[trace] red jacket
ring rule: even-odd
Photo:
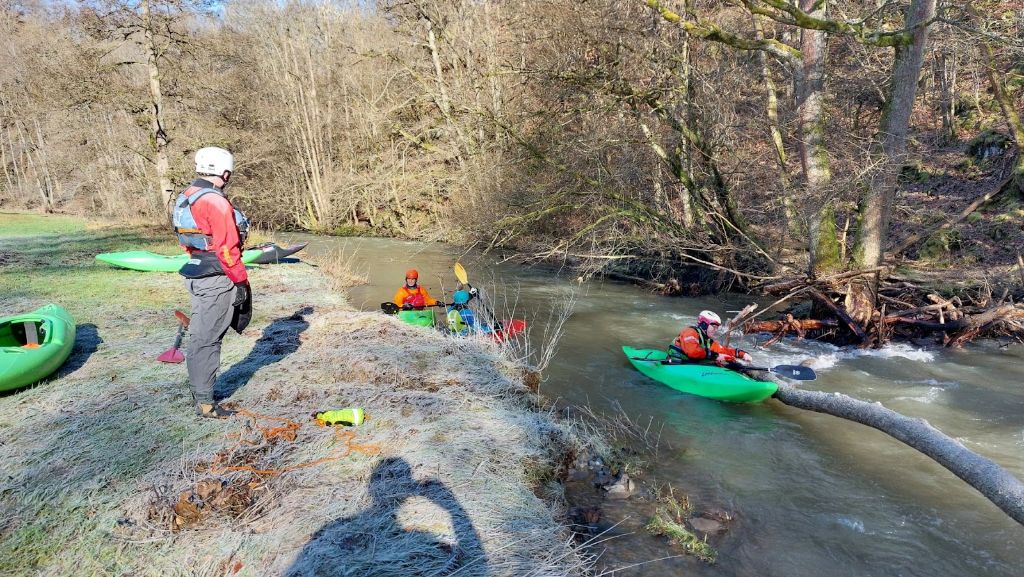
[[[673,346],[677,347],[683,351],[690,360],[716,359],[720,355],[725,357],[725,361],[732,361],[738,355],[738,349],[731,348],[720,345],[701,331],[694,327],[685,327],[673,343]]]
[[[232,205],[227,199],[217,194],[210,193],[204,195],[192,205],[192,215],[198,228],[206,235],[213,239],[211,252],[215,252],[228,278],[235,283],[248,281],[246,268],[241,259],[241,243]],[[186,197],[202,189],[193,185],[184,192]],[[193,248],[185,247],[190,254],[197,250]]]

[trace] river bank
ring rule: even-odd
[[[96,228],[75,219],[5,214],[0,239],[0,310],[15,312],[58,301],[77,319],[79,337],[71,357],[55,376],[33,387],[0,397],[0,457],[5,473],[0,483],[0,572],[6,575],[120,574],[151,575],[314,575],[328,571],[378,575],[441,574],[458,570],[460,575],[574,575],[585,563],[561,522],[561,490],[555,479],[561,457],[579,441],[570,427],[537,410],[536,398],[522,382],[522,371],[486,342],[457,340],[407,326],[381,314],[355,311],[321,270],[305,261],[251,269],[256,316],[244,334],[225,337],[218,395],[252,414],[223,421],[203,421],[192,415],[184,365],[164,365],[154,359],[174,342],[174,309],[188,310],[187,294],[178,275],[117,270],[93,261],[95,253],[141,247],[173,254],[174,244],[146,229]],[[348,435],[314,425],[311,412],[346,406],[363,406],[371,419]]]

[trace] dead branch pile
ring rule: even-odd
[[[776,303],[806,301],[788,308],[777,320],[749,320],[742,325],[745,333],[773,333],[773,341],[786,335],[794,335],[800,338],[813,337],[843,345],[880,346],[894,339],[903,340],[931,338],[946,347],[958,347],[977,338],[1011,337],[1024,342],[1024,290],[1013,291],[1009,286],[995,287],[985,280],[970,288],[958,290],[956,296],[944,296],[935,285],[893,274],[884,266],[873,269],[849,272],[820,279],[801,278],[788,280],[763,287],[764,294],[782,297]],[[876,306],[868,306],[869,314],[854,314],[857,309],[863,310],[862,303],[853,302],[851,285],[867,276],[877,276]]]

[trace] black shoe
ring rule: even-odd
[[[225,408],[215,403],[211,404],[196,404],[196,412],[200,417],[209,418],[222,419],[231,417],[237,413],[237,411]]]

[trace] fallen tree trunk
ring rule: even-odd
[[[975,453],[921,419],[911,418],[886,408],[879,403],[870,403],[852,398],[844,394],[802,390],[776,380],[779,384],[779,391],[773,396],[786,405],[835,416],[872,427],[898,440],[928,456],[976,489],[1017,522],[1024,525],[1024,484],[995,462]]]
[[[743,329],[745,333],[750,333],[765,332],[774,333],[782,330],[795,332],[811,330],[818,330],[834,328],[839,326],[837,321],[833,319],[795,319],[791,321],[781,320],[752,321],[744,324]]]
[[[1016,318],[1018,309],[1015,305],[1002,305],[977,315],[966,315],[958,319],[944,323],[908,318],[898,315],[886,316],[885,323],[900,323],[931,331],[956,331],[982,328],[994,322],[1009,318]],[[1019,316],[1024,316],[1022,311]]]

